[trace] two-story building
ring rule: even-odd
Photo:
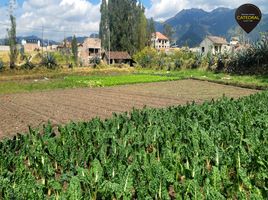
[[[168,38],[163,34],[159,32],[157,32],[152,34],[151,42],[151,46],[158,50],[169,50],[170,46],[170,42]]]
[[[98,38],[86,38],[83,43],[78,45],[78,56],[80,60],[81,62],[82,60],[83,65],[89,65],[91,60],[96,57],[99,57],[97,58],[101,59],[101,40]]]

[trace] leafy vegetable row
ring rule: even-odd
[[[134,110],[130,113],[124,113],[103,121],[97,118],[88,122],[72,123],[65,126],[60,126],[56,129],[49,124],[41,130],[34,130],[30,129],[28,134],[19,134],[12,139],[1,141],[0,146],[0,199],[143,199],[268,199],[268,91],[236,100],[225,98],[200,105],[192,104],[161,109],[150,109]]]

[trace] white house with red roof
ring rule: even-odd
[[[151,41],[152,47],[156,48],[158,50],[168,50],[170,47],[170,42],[168,38],[169,37],[167,37],[163,34],[159,32],[157,32],[152,34],[152,37]]]

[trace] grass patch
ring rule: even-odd
[[[82,67],[70,69],[68,68],[64,68],[48,69],[44,67],[40,67],[30,70],[8,70],[1,73],[0,74],[0,81],[17,81],[26,80],[39,79],[48,78],[55,79],[62,78],[66,76],[73,75],[85,76],[90,75],[113,75],[128,74],[133,72],[135,70],[132,68],[121,68],[123,69],[113,67],[100,69],[95,69],[88,67]]]
[[[37,69],[30,71],[20,71],[6,72],[0,76],[0,94],[37,91],[69,88],[90,87],[99,87],[119,85],[127,84],[142,83],[177,80],[180,80],[189,78],[214,82],[224,84],[256,89],[268,89],[268,76],[263,75],[253,76],[230,75],[222,73],[213,73],[213,72],[200,69],[173,71],[169,72],[165,71],[145,70],[135,70],[132,68],[122,68],[124,69],[114,68],[95,69],[89,68],[75,68],[73,69],[59,69],[55,70]]]
[[[100,76],[96,75],[90,76],[83,76],[75,75],[67,76],[63,78],[59,79],[55,79],[49,80],[45,79],[26,81],[0,82],[0,94],[12,93],[23,92],[29,92],[34,91],[59,89],[70,88],[93,87],[99,87],[119,85],[127,84],[142,83],[154,82],[165,81],[177,80],[181,79],[177,77],[172,77],[155,75],[151,75],[147,74],[148,75],[127,74],[129,75],[115,75],[103,76],[105,75]]]
[[[177,71],[172,71],[168,73],[166,71],[144,70],[139,70],[134,73],[141,74],[151,74],[165,76],[176,77],[180,79],[193,78],[191,79],[205,80],[228,85],[232,85],[242,87],[256,89],[260,89],[264,90],[268,89],[268,75],[255,75],[251,76],[247,75],[233,75],[222,73],[216,73],[209,71],[208,71],[201,69],[189,69],[185,70]]]

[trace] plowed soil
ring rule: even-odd
[[[223,95],[236,98],[252,94],[258,92],[257,90],[246,89],[242,88],[217,84],[203,81],[191,80],[176,81],[129,85],[100,88],[93,88],[71,89],[26,93],[3,95],[0,96],[0,138],[12,136],[18,132],[24,132],[28,130],[28,126],[39,127],[50,120],[54,124],[64,124],[73,121],[87,121],[94,117],[98,116],[102,118],[107,118],[111,116],[113,112],[118,112],[131,111],[133,107],[137,108],[141,108],[145,106],[149,107],[158,108],[174,105],[185,104],[193,101],[200,103],[204,101],[218,98],[223,96]]]

